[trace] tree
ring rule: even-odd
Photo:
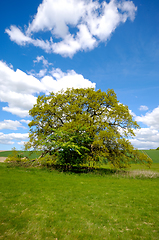
[[[32,148],[44,151],[43,152],[42,157],[49,153],[59,163],[72,165],[87,162],[98,162],[106,159],[115,167],[127,167],[132,162],[140,162],[150,164],[150,159],[145,155],[134,149],[128,139],[134,136],[134,129],[139,128],[137,122],[133,120],[133,118],[127,106],[120,104],[114,91],[109,89],[106,93],[99,90],[96,91],[92,88],[80,89],[69,89],[55,93],[51,93],[47,96],[43,95],[38,97],[37,102],[29,112],[32,120],[29,124],[30,131],[29,136],[30,140],[26,145],[27,149]]]

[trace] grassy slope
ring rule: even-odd
[[[9,155],[13,152],[11,151],[2,151],[4,152],[0,152],[0,157],[8,157],[8,155]]]
[[[153,161],[155,163],[159,163],[159,150],[144,150],[150,157]]]
[[[18,151],[19,154],[25,157],[29,157],[29,158],[33,159],[40,156],[41,154],[41,152],[33,152],[31,155],[31,152],[27,151]],[[0,152],[0,157],[7,157],[12,154],[12,151],[2,151],[4,152]]]
[[[60,173],[56,171],[50,172],[46,170],[17,168],[8,168],[6,163],[0,163],[0,239],[14,239],[18,240],[23,239],[80,239],[84,240],[93,239],[149,239],[158,239],[159,233],[159,178],[153,179],[136,179],[116,178],[110,175],[103,176],[88,174],[80,174],[82,175]]]
[[[130,168],[126,169],[129,171],[130,170],[137,170],[146,171],[150,171],[159,172],[159,163],[153,163],[150,168],[149,170],[148,167],[142,164],[132,164]]]

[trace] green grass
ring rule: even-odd
[[[144,150],[144,153],[145,151],[148,155],[153,161],[153,163],[159,163],[159,150]]]
[[[142,171],[146,170],[151,170],[157,172],[159,172],[159,163],[153,163],[150,168],[151,169],[148,169],[145,165],[141,164],[131,164],[131,165],[130,169],[126,169],[129,170],[138,170],[136,169],[140,170],[144,170]]]
[[[74,174],[45,170],[47,169],[9,167],[7,163],[0,163],[0,239],[14,239],[18,240],[25,239],[57,239],[55,240],[67,239],[71,240],[106,239],[110,240],[117,239],[158,239],[159,235],[159,178],[146,179],[142,178],[125,178],[119,175],[99,175],[90,173],[88,174]]]
[[[0,152],[0,157],[7,157],[12,154],[12,151],[2,151],[4,152]]]

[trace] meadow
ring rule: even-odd
[[[39,157],[41,154],[40,150],[39,152],[35,151],[34,152],[28,151],[17,151],[19,155],[21,155],[23,157],[30,157],[28,158],[33,159]],[[7,157],[11,155],[12,155],[13,151],[3,151],[1,152],[0,153],[0,157]]]
[[[144,152],[148,154],[148,155],[153,161],[153,163],[159,163],[159,150],[144,150]]]
[[[0,239],[14,239],[18,240],[23,239],[74,239],[111,239],[157,239],[159,238],[159,161],[157,157],[150,170],[141,165],[133,164],[129,170],[121,171],[111,171],[107,168],[104,172],[99,171],[87,173],[61,172],[52,169],[40,168],[11,167],[8,163],[0,163]],[[4,151],[0,156],[4,156]]]

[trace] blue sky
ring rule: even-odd
[[[31,120],[28,114],[29,109],[36,103],[36,97],[41,93],[47,94],[51,91],[56,92],[62,88],[73,87],[94,87],[106,92],[108,88],[113,88],[117,95],[119,101],[128,106],[135,119],[142,128],[136,132],[136,137],[130,141],[136,148],[143,149],[157,148],[159,144],[159,32],[159,2],[155,0],[150,1],[146,0],[123,1],[59,0],[29,0],[25,1],[15,0],[5,0],[0,3],[0,39],[1,43],[0,48],[0,150],[9,150],[14,147],[18,149],[23,149],[23,141],[27,141],[28,133],[27,123]]]

